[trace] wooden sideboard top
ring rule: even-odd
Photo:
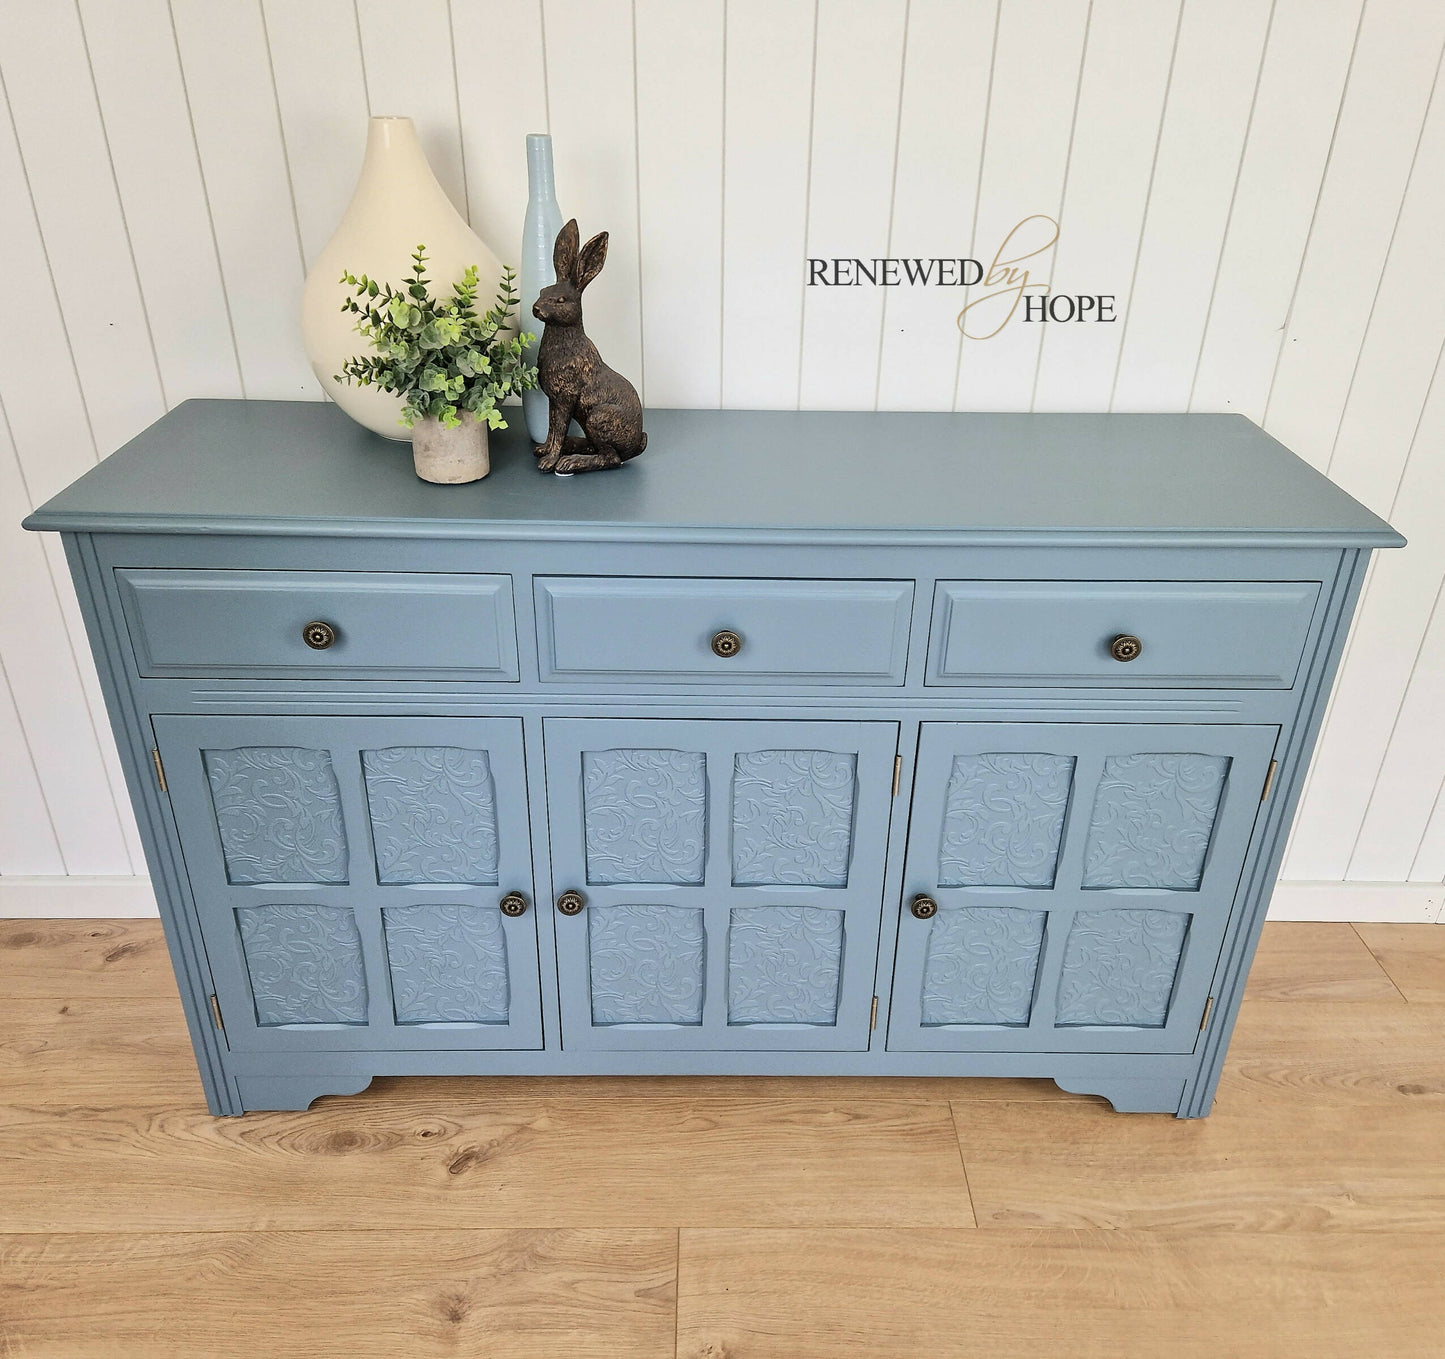
[[[1207,414],[1030,414],[649,410],[647,454],[617,471],[562,479],[537,473],[518,411],[492,441],[492,474],[471,486],[437,488],[415,478],[408,446],[365,431],[330,403],[196,399],[180,405],[30,516],[25,526],[36,530],[373,536],[850,542],[895,541],[1021,543],[1399,546],[1404,541],[1391,527],[1243,416]]]

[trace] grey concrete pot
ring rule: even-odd
[[[459,484],[473,482],[488,475],[490,468],[487,422],[478,420],[470,411],[463,411],[460,426],[445,428],[437,418],[428,417],[415,422],[412,432],[415,473],[424,481],[441,484]]]

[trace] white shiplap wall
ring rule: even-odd
[[[413,115],[440,181],[496,251],[515,258],[525,197],[524,133],[552,131],[563,210],[612,233],[608,270],[589,295],[589,331],[653,406],[1244,411],[1401,528],[1413,542],[1376,562],[1285,867],[1288,879],[1420,886],[1367,890],[1376,911],[1438,916],[1445,865],[1445,378],[1439,370],[1445,330],[1445,90],[1439,89],[1445,6],[1432,0],[553,0],[0,0],[0,244],[7,324],[0,326],[0,870],[11,885],[63,875],[124,880],[145,870],[73,596],[56,542],[20,533],[20,516],[176,403],[194,395],[318,398],[298,337],[298,295],[306,267],[330,234],[353,188],[370,111]],[[960,300],[947,290],[804,289],[804,255],[992,255],[1011,225],[1034,212],[1057,217],[1062,235],[1036,274],[1062,291],[1117,294],[1116,325],[1011,326],[990,342],[962,341],[952,321]]]

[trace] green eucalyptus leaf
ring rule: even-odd
[[[445,298],[434,297],[426,273],[427,251],[423,243],[412,254],[411,276],[399,286],[344,271],[340,280],[355,292],[342,303],[342,311],[356,316],[354,328],[373,352],[354,356],[343,364],[335,380],[378,388],[404,397],[402,424],[427,416],[455,419],[456,409],[475,411],[496,429],[506,426],[493,423],[497,402],[537,386],[536,368],[525,361],[524,346],[536,341],[533,335],[498,338],[517,302],[514,270],[504,268],[494,305],[479,317],[476,310],[479,273],[476,265],[468,265]]]

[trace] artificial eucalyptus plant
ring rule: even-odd
[[[509,337],[501,333],[517,303],[514,270],[505,267],[495,306],[478,316],[476,309],[477,267],[469,266],[448,300],[433,298],[425,271],[425,245],[419,245],[413,255],[412,277],[400,288],[346,271],[339,280],[354,289],[354,296],[346,298],[341,309],[357,315],[356,330],[370,341],[376,353],[355,356],[345,362],[336,380],[376,387],[405,399],[400,422],[410,428],[419,418],[434,417],[449,429],[458,426],[465,410],[494,429],[507,428],[498,404],[537,385],[537,369],[524,360],[524,346],[535,339],[530,333]]]

